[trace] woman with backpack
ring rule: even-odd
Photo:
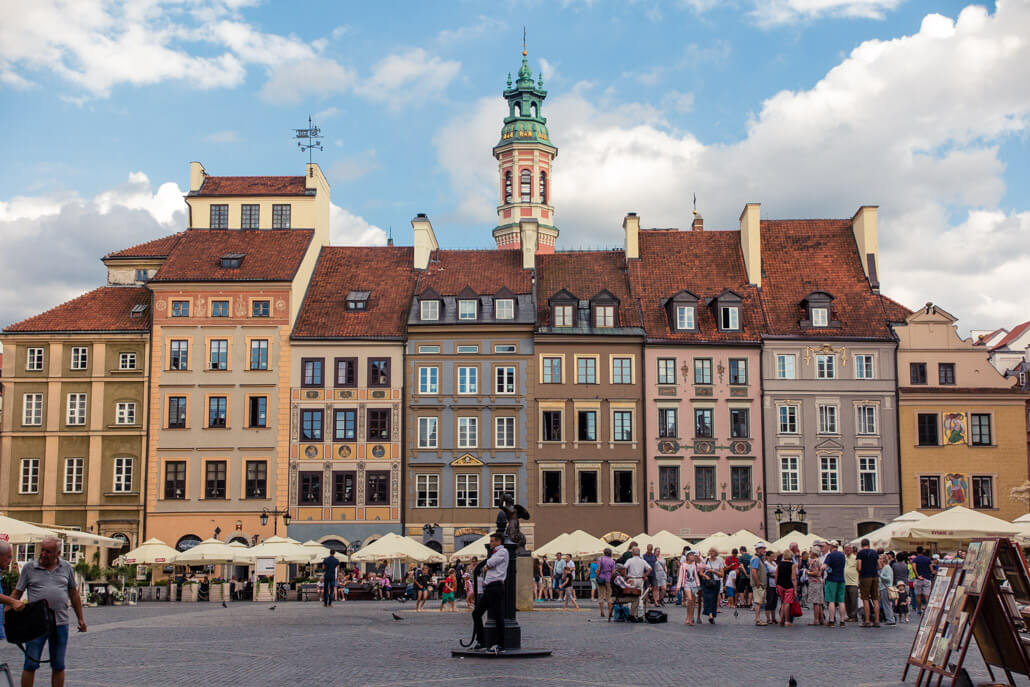
[[[782,626],[793,626],[793,606],[796,598],[795,593],[798,577],[797,566],[794,561],[793,555],[788,551],[778,556],[776,567],[776,588],[781,603],[780,614],[780,622]]]
[[[725,567],[723,561],[718,558],[718,553],[715,548],[711,548],[701,573],[702,597],[703,603],[702,614],[707,616],[710,624],[714,624],[718,608],[719,599]]]
[[[685,624],[691,626],[695,625],[694,612],[697,599],[697,594],[700,587],[700,579],[698,566],[696,562],[696,554],[692,551],[687,551],[685,562],[680,562],[675,590],[683,595],[683,605],[686,609]]]

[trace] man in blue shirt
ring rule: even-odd
[[[879,627],[879,554],[870,548],[870,541],[865,537],[861,542],[862,549],[857,553],[857,559],[859,570],[860,594],[863,604],[865,620],[860,627],[870,627],[870,615],[873,619],[872,626]]]
[[[490,535],[490,554],[484,564],[485,569],[483,593],[477,601],[472,614],[474,625],[475,650],[482,650],[486,645],[485,627],[482,618],[487,611],[494,621],[496,629],[496,643],[487,650],[499,654],[504,648],[504,618],[505,584],[509,559],[509,553],[503,545],[503,536],[499,531]]]
[[[339,563],[338,559],[331,553],[322,560],[324,569],[323,584],[323,606],[330,607],[334,598],[336,586],[336,573]]]
[[[918,546],[916,550],[916,555],[913,559],[913,564],[916,574],[916,578],[913,585],[913,589],[916,602],[916,608],[921,612],[926,605],[932,588],[932,583],[936,570],[931,559],[926,555],[922,546]]]
[[[826,574],[824,585],[824,599],[828,605],[826,626],[833,627],[836,612],[839,622],[839,627],[844,628],[846,619],[845,598],[845,576],[846,558],[843,553],[839,551],[839,543],[836,539],[829,542],[830,552],[826,556],[821,567]]]

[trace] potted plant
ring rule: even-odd
[[[274,583],[273,577],[264,575],[259,576],[255,584],[254,597],[254,601],[274,601],[275,598]]]
[[[198,599],[199,586],[196,580],[187,580],[183,583],[182,590],[182,602],[196,602]]]
[[[230,596],[229,583],[223,578],[219,577],[215,577],[210,580],[209,595],[209,601],[216,601],[221,602],[230,600]]]

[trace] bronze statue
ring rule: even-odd
[[[511,543],[517,546],[516,552],[524,551],[526,540],[520,529],[519,519],[529,520],[530,516],[529,512],[522,506],[514,503],[512,494],[505,492],[500,496],[498,504],[499,510],[496,522],[497,530],[505,534],[505,543]]]

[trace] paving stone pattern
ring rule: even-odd
[[[264,603],[196,604],[152,602],[133,607],[87,608],[88,634],[73,633],[68,650],[68,685],[102,687],[261,685],[296,687],[323,685],[383,687],[420,684],[433,686],[504,685],[739,685],[780,687],[794,674],[800,687],[847,684],[851,687],[900,687],[900,675],[917,623],[866,630],[850,624],[843,630],[798,625],[793,628],[754,627],[752,614],[721,613],[716,624],[684,628],[681,609],[670,608],[670,623],[662,625],[607,624],[597,617],[597,611],[565,612],[554,610],[520,614],[525,645],[553,648],[553,658],[516,661],[453,659],[448,652],[470,634],[471,620],[467,613],[412,613],[413,605],[393,602],[349,602],[326,609],[316,603],[280,603],[274,612]],[[0,659],[20,668],[20,652],[10,644],[0,645]],[[974,678],[987,679],[978,655],[968,662]],[[49,684],[49,669],[43,666],[37,676],[37,685]],[[394,621],[390,613],[397,612],[404,620]]]

